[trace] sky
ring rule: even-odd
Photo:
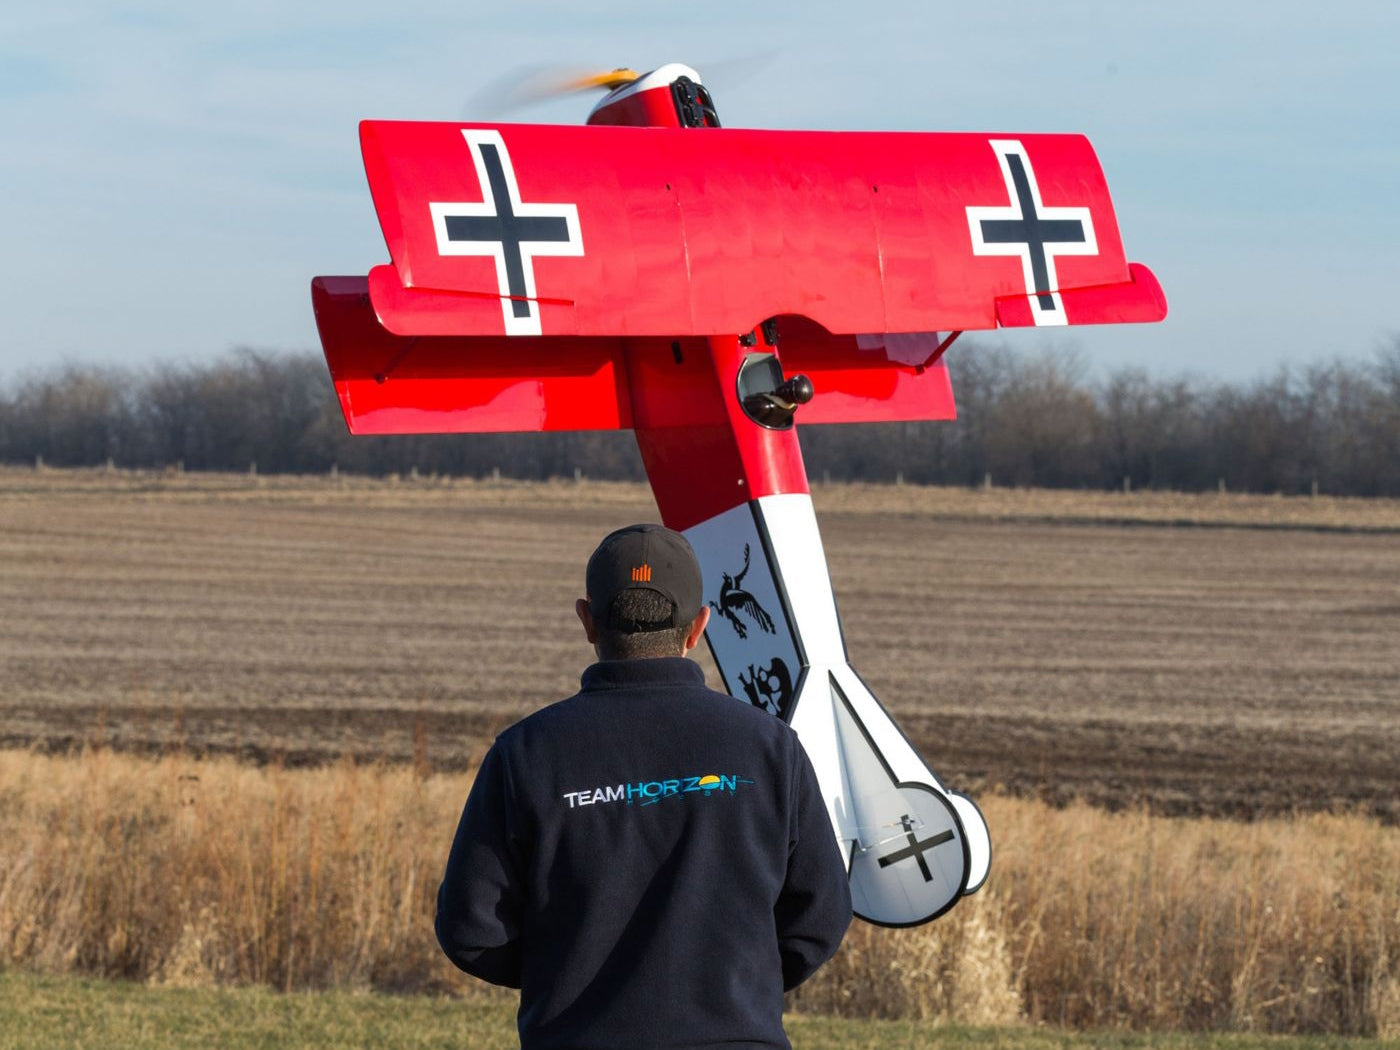
[[[307,286],[313,274],[360,274],[388,259],[358,157],[357,122],[362,118],[582,123],[593,99],[576,96],[510,109],[502,86],[550,67],[580,70],[685,62],[702,72],[725,126],[814,129],[1087,133],[1107,175],[1128,257],[1148,264],[1163,283],[1172,311],[1163,325],[998,333],[1017,350],[1072,355],[1093,375],[1125,367],[1238,382],[1336,357],[1364,360],[1400,336],[1400,228],[1400,5],[1389,0],[1058,3],[928,0],[863,3],[709,0],[705,3],[458,2],[341,0],[336,3],[53,0],[7,12],[0,43],[0,383],[71,362],[130,366],[211,360],[238,346],[294,351],[318,347]]]

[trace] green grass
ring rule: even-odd
[[[505,1050],[516,1046],[513,1004],[508,1001],[472,1001],[335,992],[281,994],[258,988],[224,989],[157,988],[136,984],[0,972],[0,1050],[214,1050],[303,1050],[365,1048],[380,1050],[461,1050]],[[795,1050],[900,1050],[933,1047],[948,1050],[1065,1050],[1086,1047],[1126,1050],[1375,1050],[1400,1043],[1330,1037],[1275,1037],[1232,1034],[1075,1033],[1045,1028],[979,1029],[893,1021],[864,1021],[792,1016],[785,1021]]]

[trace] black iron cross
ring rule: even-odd
[[[1054,300],[1049,290],[1051,285],[1047,262],[1047,245],[1062,244],[1083,244],[1086,240],[1085,223],[1078,219],[1045,219],[1039,212],[1026,171],[1024,156],[1009,151],[1005,157],[1011,176],[1012,184],[1021,218],[991,219],[980,220],[983,241],[988,244],[1026,244],[1029,250],[1034,287],[1028,291],[1036,292],[1041,309],[1054,310]]]
[[[508,286],[501,291],[512,298],[511,306],[514,317],[530,316],[529,293],[525,275],[526,254],[521,245],[527,242],[538,243],[567,242],[571,239],[568,224],[563,215],[523,216],[515,214],[515,205],[519,203],[518,190],[508,182],[498,148],[494,144],[482,142],[479,147],[482,162],[487,174],[489,189],[488,201],[494,203],[495,215],[445,215],[444,222],[448,240],[454,242],[488,242],[501,244]]]
[[[1057,289],[1056,256],[1094,256],[1100,253],[1089,206],[1047,206],[1041,200],[1037,175],[1023,144],[1017,140],[988,140],[988,144],[997,157],[1009,203],[1004,205],[966,207],[974,255],[1019,257],[1034,325],[1059,325],[1067,322]]]
[[[924,840],[917,839],[912,818],[906,814],[899,819],[907,835],[908,846],[877,859],[879,866],[883,868],[912,857],[916,859],[925,882],[931,882],[933,877],[924,854],[927,850],[953,839],[955,834],[950,830],[946,830]]]
[[[470,150],[482,197],[481,201],[429,202],[438,253],[443,256],[483,256],[493,258],[506,335],[542,335],[540,314],[535,285],[534,259],[539,256],[582,256],[584,252],[577,203],[523,202],[509,150],[500,132],[487,129],[461,129]]]

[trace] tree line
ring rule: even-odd
[[[1092,380],[1075,354],[1020,354],[1002,346],[965,340],[948,353],[959,416],[957,422],[842,425],[799,428],[809,474],[816,479],[1059,487],[1242,491],[1400,497],[1400,335],[1367,360],[1338,359],[1235,383],[1196,377],[1166,378],[1124,368]],[[353,438],[346,431],[323,359],[317,354],[239,350],[204,364],[161,364],[139,369],[72,364],[22,377],[0,395],[0,461],[60,466],[181,467],[188,470],[320,473],[332,469],[372,475],[419,473],[537,479],[583,474],[595,478],[640,479],[645,473],[629,433],[436,435]]]

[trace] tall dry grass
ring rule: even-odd
[[[930,1018],[972,1023],[1042,1020],[1063,1025],[1400,1035],[1400,830],[1353,816],[1318,816],[1247,824],[1154,817],[991,797],[984,804],[997,848],[989,887],[929,927],[885,931],[857,923],[837,957],[792,998],[799,1010],[858,1016]],[[71,759],[0,751],[0,964],[48,972],[77,972],[173,983],[258,983],[280,988],[455,989],[486,994],[454,972],[435,949],[430,920],[437,880],[469,776],[433,775],[409,766],[340,765],[307,771],[248,767],[225,760],[139,759],[96,749]]]
[[[1400,831],[1357,816],[1315,815],[1245,824],[1211,820],[1160,818],[1137,812],[1107,814],[1081,805],[1058,811],[1024,803],[996,803],[990,815],[1000,848],[996,860],[1018,985],[1027,1016],[1063,1024],[1365,1034],[1400,1031],[1393,1000],[1400,973]]]
[[[410,767],[342,765],[299,771],[170,757],[151,762],[96,749],[73,759],[0,751],[0,961],[46,972],[77,972],[176,983],[257,983],[279,988],[361,987],[400,990],[430,988],[450,977],[451,967],[440,961],[427,919],[467,780],[421,776]]]

